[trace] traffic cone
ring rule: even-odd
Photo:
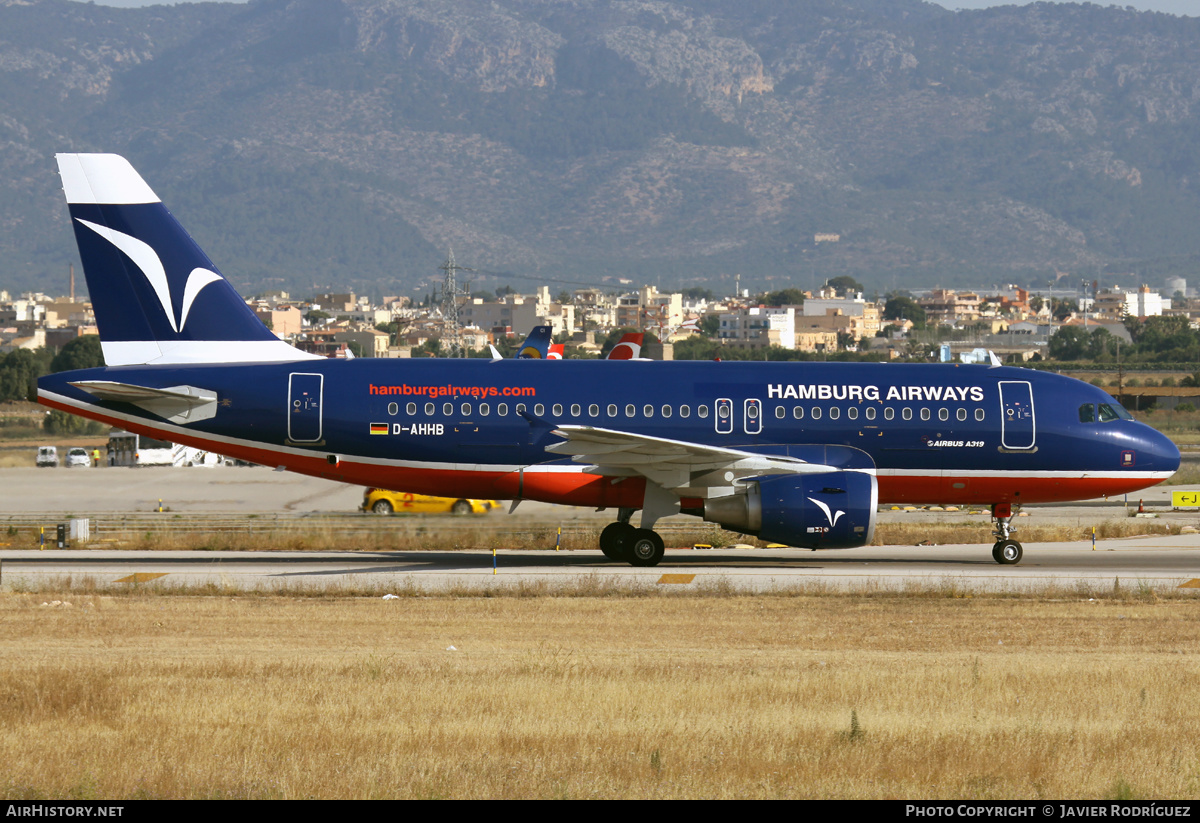
[[[1144,513],[1144,510],[1143,501],[1139,498],[1138,513]]]

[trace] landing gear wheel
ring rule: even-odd
[[[601,550],[607,558],[617,561],[627,561],[629,557],[628,552],[635,530],[632,526],[627,523],[616,522],[605,527],[599,538],[599,545]]]
[[[394,510],[392,505],[389,501],[381,499],[375,502],[372,507],[372,511],[377,514],[381,514],[385,515],[393,513]]]
[[[992,555],[996,562],[1002,565],[1014,565],[1020,562],[1023,556],[1023,550],[1021,544],[1014,540],[1001,540],[995,544],[992,551]]]
[[[465,500],[457,500],[451,508],[451,513],[454,515],[466,515],[472,512],[471,504]]]
[[[664,555],[664,543],[661,537],[654,531],[647,529],[636,529],[629,550],[629,562],[636,567],[649,567],[656,566],[662,559]]]

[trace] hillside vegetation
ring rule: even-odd
[[[0,288],[59,290],[74,252],[52,160],[55,151],[116,151],[130,158],[240,289],[340,287],[389,294],[421,289],[450,245],[483,285],[525,275],[589,284],[615,277],[728,287],[736,271],[748,286],[810,285],[847,273],[873,288],[1013,282],[1042,283],[1063,271],[1075,281],[1133,269],[1148,279],[1192,271],[1200,260],[1200,194],[1200,20],[1089,5],[1043,4],[954,13],[918,0],[815,0],[806,3],[610,0],[546,3],[533,0],[278,0],[123,9],[45,0],[0,8]],[[814,232],[839,233],[839,242],[813,245]]]

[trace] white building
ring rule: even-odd
[[[787,349],[794,349],[796,340],[795,311],[793,307],[753,307],[720,314],[719,338],[726,344],[752,348],[766,347],[772,345],[777,345]]]
[[[1143,285],[1135,292],[1125,294],[1125,310],[1127,316],[1142,318],[1162,315],[1164,311],[1171,308],[1171,301],[1162,297],[1160,293],[1150,291],[1149,286]]]

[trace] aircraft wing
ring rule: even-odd
[[[684,496],[719,497],[733,493],[734,484],[739,478],[767,474],[832,472],[835,467],[782,456],[764,455],[737,449],[719,447],[587,426],[563,425],[553,431],[566,440],[546,447],[548,452],[570,456],[574,462],[583,463],[587,472],[611,476],[641,476],[663,488]]]

